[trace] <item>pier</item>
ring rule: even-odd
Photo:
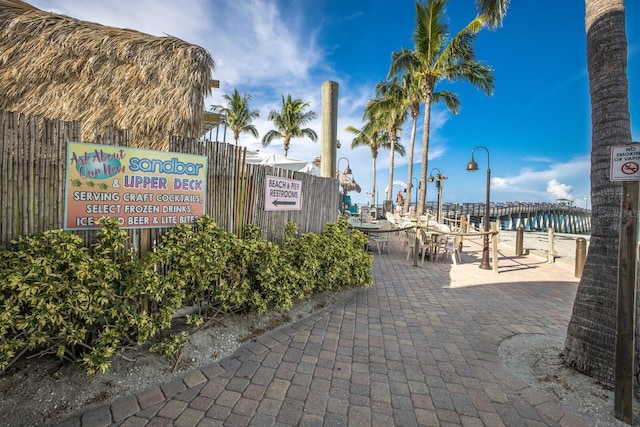
[[[591,210],[574,206],[567,206],[556,203],[536,203],[511,202],[507,203],[490,203],[490,222],[498,221],[499,228],[505,230],[515,230],[520,226],[525,231],[547,231],[551,229],[555,232],[577,234],[590,234],[591,228]],[[485,203],[442,203],[442,217],[456,219],[462,216],[467,216],[470,222],[478,229],[483,229],[485,209]],[[427,202],[425,212],[437,212],[437,202]]]

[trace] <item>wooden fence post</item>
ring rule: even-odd
[[[498,249],[499,233],[497,225],[497,222],[491,222],[492,240],[491,239],[492,246],[493,269],[493,273],[498,273]]]

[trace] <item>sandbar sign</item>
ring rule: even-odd
[[[640,181],[640,144],[631,144],[633,145],[628,145],[612,147],[610,179],[612,181]]]
[[[99,228],[98,220],[103,217],[117,218],[123,228],[151,228],[170,227],[183,223],[194,223],[197,218],[204,215],[206,195],[207,157],[196,155],[114,146],[73,142],[67,142],[67,171],[65,191],[65,229],[74,230]]]
[[[302,181],[272,176],[266,176],[265,191],[265,211],[276,211],[297,210],[301,210],[302,192]]]

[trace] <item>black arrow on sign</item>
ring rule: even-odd
[[[294,205],[297,203],[294,201],[280,201],[276,199],[272,202],[274,206],[285,205]]]

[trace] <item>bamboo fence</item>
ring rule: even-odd
[[[208,168],[206,204],[205,212],[214,219],[219,227],[240,236],[244,227],[251,224],[261,227],[265,239],[278,242],[282,237],[285,225],[290,221],[296,222],[300,232],[322,232],[326,223],[335,221],[338,215],[339,185],[336,179],[320,177],[270,166],[245,164],[246,149],[225,143],[197,140],[193,138],[170,136],[168,151],[208,156]],[[68,141],[80,141],[81,125],[77,122],[66,122],[9,112],[0,111],[0,240],[0,246],[8,248],[17,237],[63,227],[66,166],[66,145]],[[302,209],[293,211],[264,211],[266,175],[301,180],[303,190]],[[128,229],[132,244],[144,254],[169,228],[146,229]],[[129,132],[108,128],[101,134],[96,134],[94,141],[82,141],[104,145],[132,146]],[[95,239],[96,231],[71,231],[77,234],[88,244]]]

